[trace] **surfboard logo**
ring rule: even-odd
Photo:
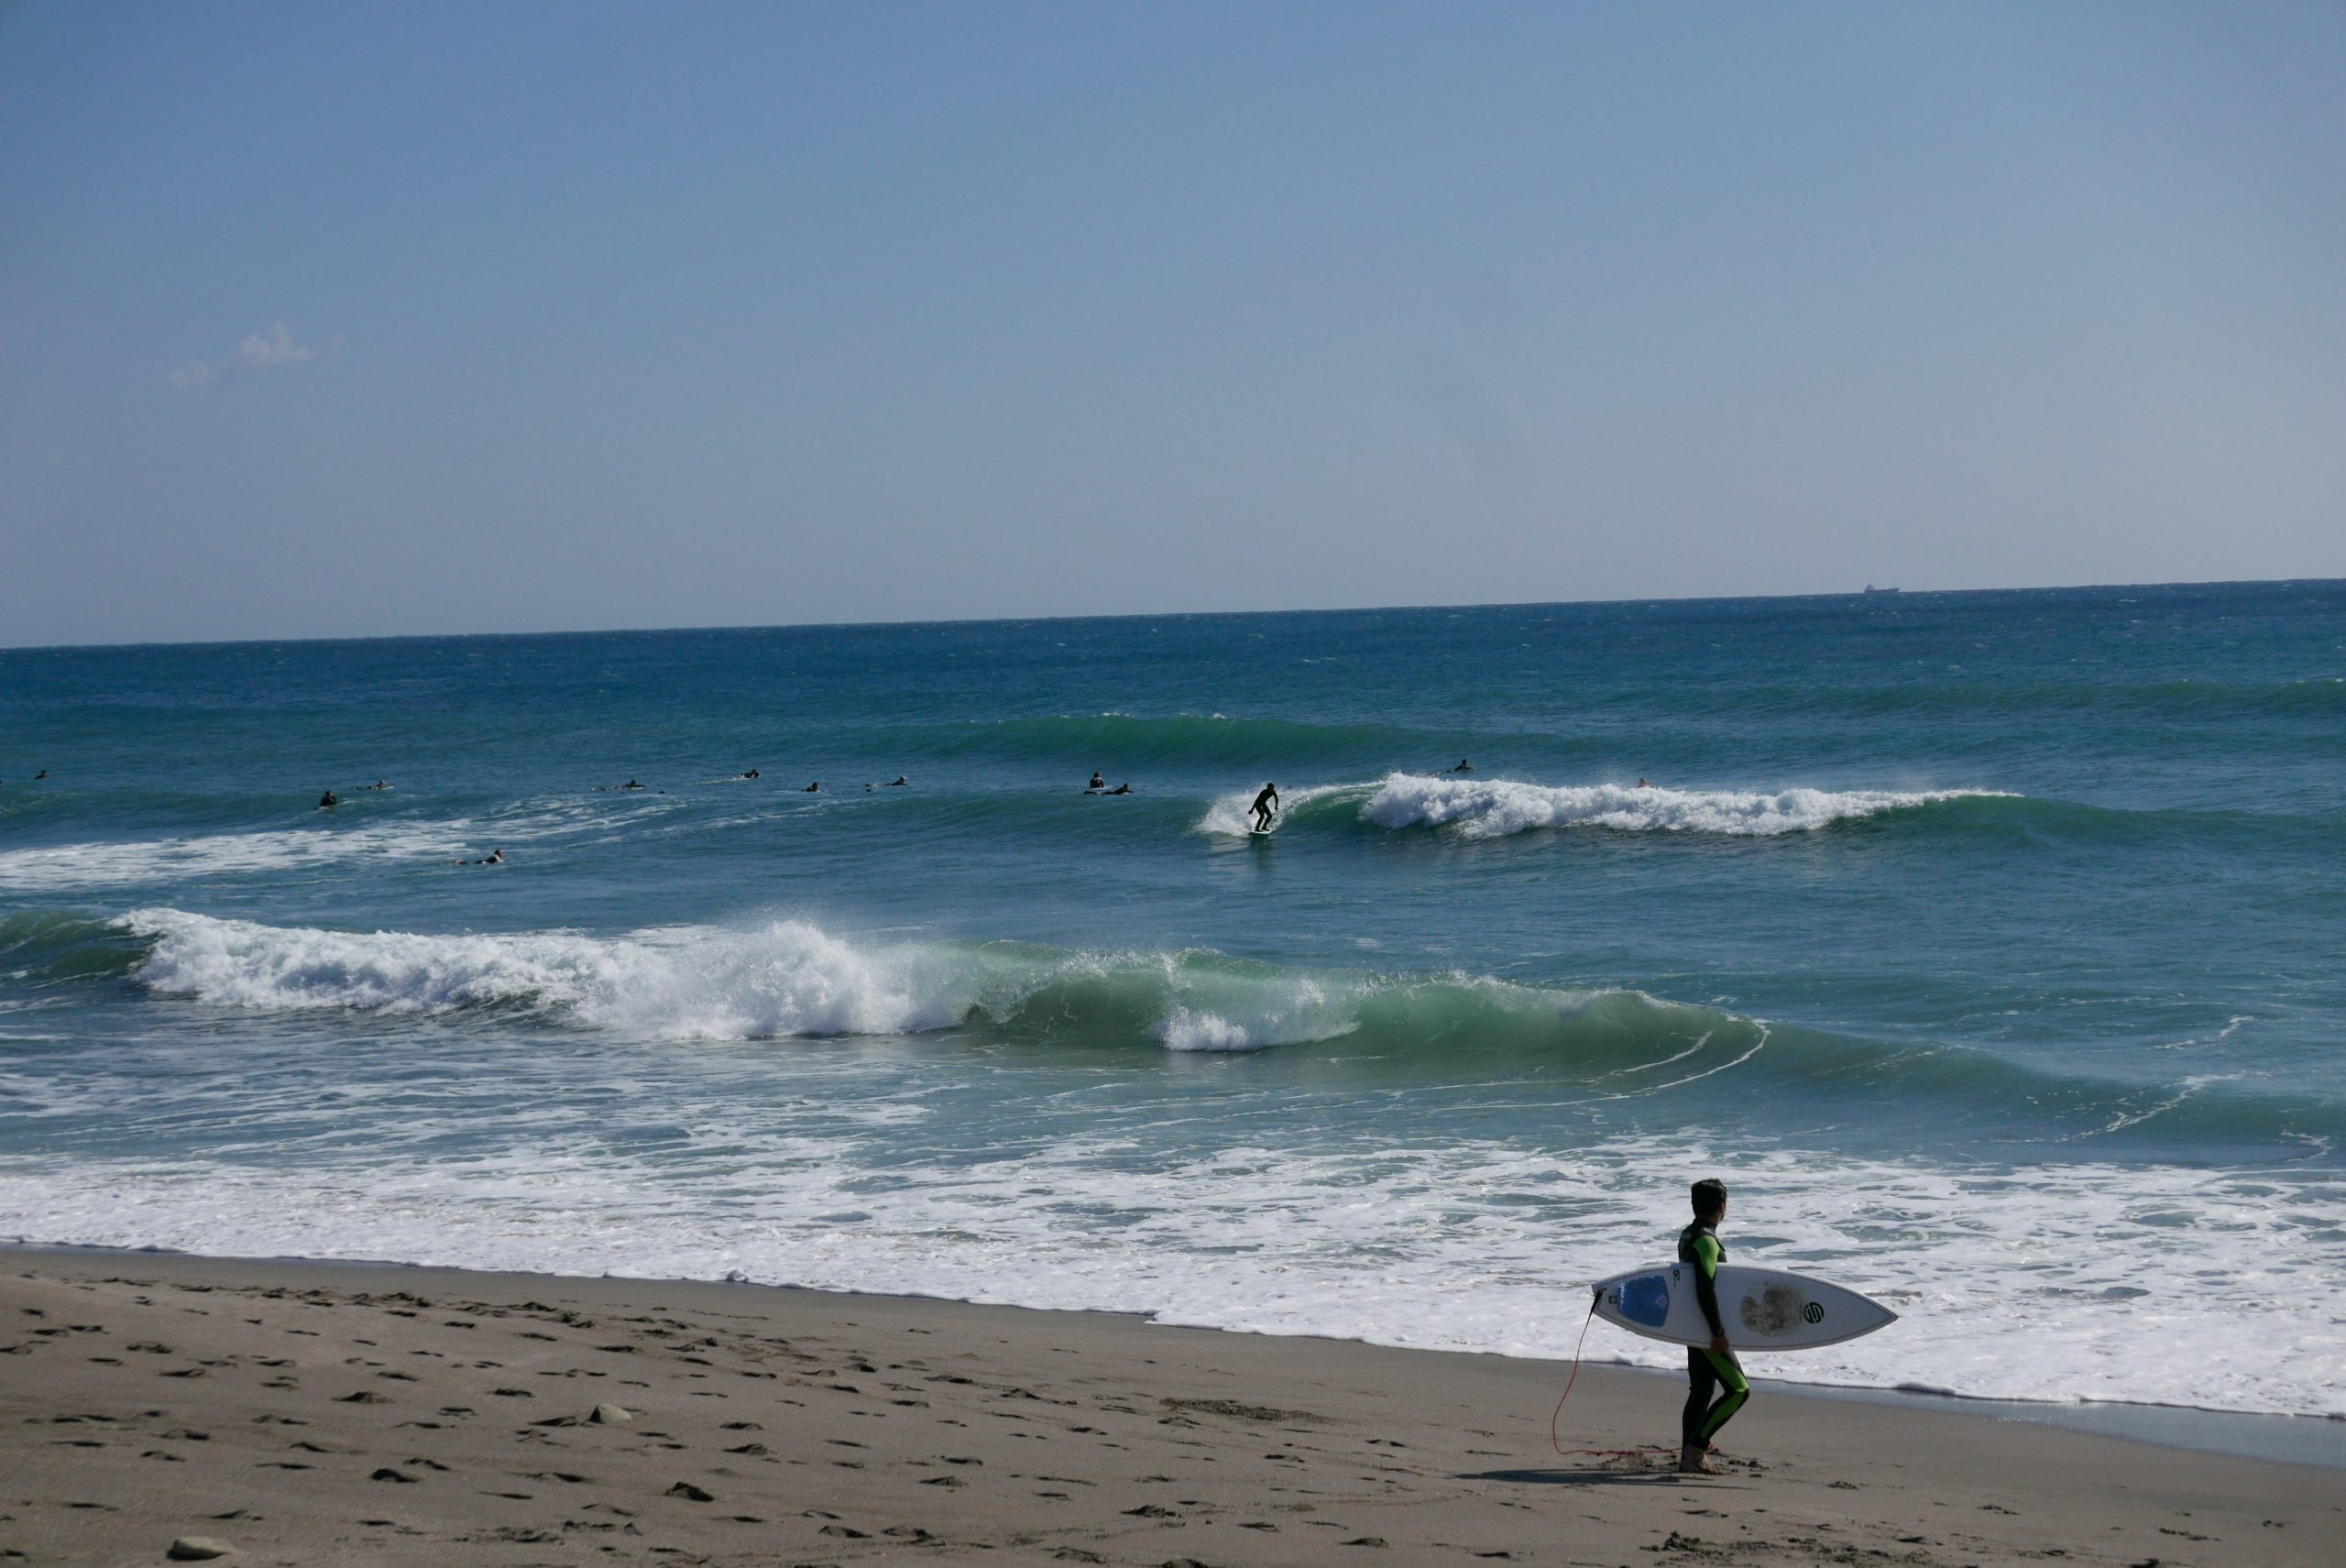
[[[1667,1282],[1660,1275],[1650,1275],[1628,1280],[1618,1290],[1615,1303],[1625,1318],[1633,1322],[1660,1328],[1668,1319],[1671,1295]]]
[[[1821,1322],[1825,1315],[1825,1310],[1822,1303],[1812,1300],[1802,1310],[1802,1316],[1806,1322],[1813,1324]]]

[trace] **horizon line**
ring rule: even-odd
[[[19,653],[183,648],[228,648],[276,644],[327,644],[475,640],[608,637],[790,630],[915,629],[1064,622],[1223,619],[1272,616],[1324,616],[1500,609],[1561,609],[1633,604],[1695,605],[1895,597],[1920,599],[1990,594],[2058,594],[2129,589],[2151,590],[2232,587],[2289,587],[2346,584],[2346,577],[2293,577],[1909,589],[1892,586],[1805,593],[1665,596],[1630,595],[1579,599],[1376,605],[1303,609],[1146,611],[713,624],[595,627],[510,631],[389,632],[346,636],[291,636],[25,644],[0,643],[0,657]]]

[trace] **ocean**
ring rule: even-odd
[[[758,1281],[1156,1314],[1170,1322],[1558,1357],[1571,1354],[1595,1278],[1667,1255],[1694,1177],[1728,1182],[1730,1257],[1829,1276],[1902,1314],[1886,1332],[1752,1366],[1814,1384],[2308,1414],[2346,1413],[2346,582],[0,652],[0,1237],[63,1244]],[[1590,1354],[1660,1367],[1680,1353],[1599,1326]],[[1244,808],[1267,780],[1285,803],[1271,833],[1248,835]]]

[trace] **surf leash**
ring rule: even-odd
[[[1576,1379],[1582,1358],[1582,1348],[1593,1321],[1599,1296],[1593,1292],[1590,1309],[1575,1344],[1571,1373],[1551,1415],[1551,1448],[1562,1457],[1585,1456],[1624,1457],[1675,1453],[1674,1449],[1659,1445],[1624,1449],[1579,1448],[1568,1450],[1562,1447],[1559,1431],[1561,1412]]]

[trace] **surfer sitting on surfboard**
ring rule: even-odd
[[[1694,1221],[1680,1232],[1677,1243],[1677,1259],[1694,1266],[1696,1299],[1712,1336],[1708,1346],[1688,1346],[1689,1395],[1683,1412],[1680,1473],[1709,1474],[1705,1456],[1713,1437],[1749,1399],[1749,1386],[1727,1339],[1715,1278],[1726,1254],[1715,1233],[1727,1210],[1727,1188],[1718,1179],[1706,1179],[1695,1182],[1690,1190]],[[1724,1388],[1714,1403],[1714,1388]]]
[[[1256,797],[1251,808],[1255,820],[1254,832],[1267,832],[1273,816],[1278,808],[1278,799],[1275,783],[1267,782]]]

